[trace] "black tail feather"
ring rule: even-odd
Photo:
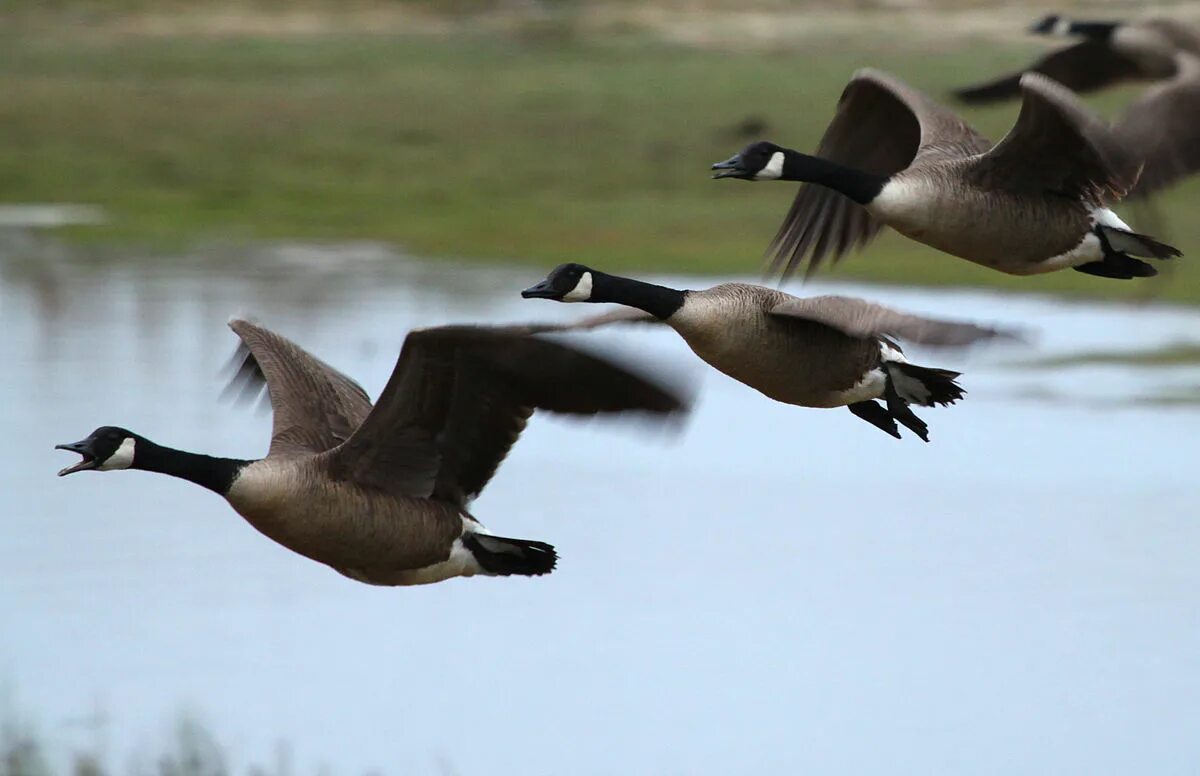
[[[1114,252],[1145,258],[1164,260],[1182,256],[1181,252],[1173,246],[1161,242],[1143,234],[1107,226],[1099,225],[1097,230],[1107,248]]]
[[[894,387],[895,393],[906,402],[923,406],[948,405],[961,399],[966,392],[955,380],[961,373],[942,369],[925,367],[903,362],[887,361],[884,366],[888,377],[888,385]]]
[[[1158,274],[1157,268],[1133,256],[1157,259],[1169,259],[1181,255],[1178,249],[1142,234],[1098,224],[1094,230],[1100,242],[1104,259],[1074,267],[1075,271],[1096,276],[1119,279],[1130,279],[1138,277],[1151,277]]]
[[[501,575],[543,575],[549,573],[556,567],[557,555],[553,546],[547,543],[538,541],[508,538],[470,532],[465,532],[462,537],[463,546],[471,552],[481,567],[490,574]]]

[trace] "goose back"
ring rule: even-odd
[[[684,304],[668,321],[698,357],[725,374],[780,402],[815,407],[841,406],[840,393],[851,389],[880,363],[881,353],[879,337],[855,337],[814,320],[773,316],[767,311],[793,297],[775,289],[732,282],[701,291],[689,291]]]

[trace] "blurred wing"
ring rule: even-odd
[[[684,401],[650,380],[613,363],[554,342],[536,339],[516,329],[452,326],[413,332],[408,336],[393,375],[373,411],[352,438],[331,454],[330,466],[336,476],[418,497],[438,496],[461,504],[479,494],[521,433],[534,409],[577,415],[637,411],[667,414],[685,409]]]
[[[558,332],[591,330],[613,324],[629,323],[652,324],[660,324],[665,322],[650,314],[634,308],[622,307],[600,314],[586,317],[572,322],[528,324],[522,326],[509,328],[531,334],[553,333]]]
[[[1142,197],[1153,195],[1200,169],[1200,59],[1187,55],[1181,55],[1176,59],[1180,64],[1176,77],[1165,83],[1151,88],[1128,108],[1114,128],[1121,141],[1141,154],[1144,164],[1141,175],[1129,196]]]
[[[1139,167],[1135,155],[1117,137],[1110,127],[1082,104],[1078,97],[1062,86],[1038,74],[1026,73],[1021,79],[1023,102],[1018,119],[1008,134],[991,150],[975,158],[963,173],[981,187],[1020,193],[1051,192],[1097,204],[1109,198],[1120,199],[1136,180]]]
[[[864,338],[886,336],[931,346],[958,347],[997,337],[1016,338],[1015,333],[967,323],[932,319],[901,312],[856,298],[840,296],[820,296],[808,298],[790,298],[770,309],[771,315],[806,319],[823,324],[851,336]]]
[[[1122,55],[1103,42],[1086,41],[1050,52],[1036,61],[1026,70],[1008,74],[980,84],[955,90],[954,96],[962,102],[979,104],[1016,98],[1021,95],[1021,76],[1026,72],[1040,73],[1077,92],[1089,92],[1129,79],[1139,78],[1141,74],[1137,63]]]
[[[884,73],[868,69],[858,71],[842,93],[836,113],[815,151],[815,156],[878,175],[890,176],[920,160],[971,155],[988,147],[988,143],[956,115],[900,81]],[[803,184],[768,250],[771,271],[787,277],[808,259],[807,275],[814,273],[828,254],[835,260],[872,240],[884,226],[862,207],[837,191],[812,184]]]
[[[242,341],[234,358],[242,361],[229,386],[246,398],[259,393],[265,384],[273,411],[273,427],[269,455],[298,455],[318,453],[331,449],[347,440],[371,410],[371,403],[365,391],[355,381],[316,358],[290,340],[245,320],[233,319],[228,324]]]

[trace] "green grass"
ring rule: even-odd
[[[1035,47],[1002,50],[969,42],[891,43],[877,34],[763,51],[716,51],[673,46],[628,35],[597,41],[567,35],[535,43],[520,35],[457,35],[441,38],[335,33],[302,37],[145,37],[46,31],[33,36],[17,27],[0,34],[0,202],[47,201],[99,203],[113,216],[109,226],[71,229],[72,238],[111,243],[184,243],[199,239],[382,239],[424,256],[551,263],[572,259],[626,271],[753,272],[794,191],[792,185],[709,180],[708,165],[738,150],[728,128],[751,114],[768,120],[770,138],[802,148],[814,146],[851,71],[867,63],[893,71],[935,92],[1023,61]],[[1064,293],[1131,296],[1152,293],[1183,302],[1200,302],[1200,269],[1186,257],[1168,283],[1115,282],[1068,272],[1033,278],[1009,278],[890,235],[837,269],[842,276],[885,282],[995,286]],[[1200,242],[1200,222],[1189,215],[1200,188],[1189,184],[1167,199],[1168,236],[1186,252]],[[982,130],[999,138],[1015,116],[1015,105],[969,114]],[[1102,107],[1118,106],[1127,94],[1106,96]]]
[[[1147,350],[1108,350],[1086,351],[1058,356],[1052,356],[1021,362],[1020,367],[1058,369],[1063,367],[1084,366],[1127,366],[1137,368],[1157,367],[1162,368],[1170,368],[1184,366],[1200,366],[1200,344],[1189,342],[1181,342],[1176,344]]]

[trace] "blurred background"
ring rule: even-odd
[[[233,314],[254,316],[379,392],[409,328],[452,322],[566,319],[583,310],[518,298],[553,265],[570,259],[690,288],[759,276],[761,255],[795,190],[709,180],[708,166],[757,138],[813,148],[851,72],[871,64],[935,94],[1023,65],[1051,44],[1023,31],[1049,10],[1113,19],[1156,13],[1200,23],[1200,3],[790,2],[783,0],[652,2],[8,0],[0,8],[0,412],[5,433],[0,485],[0,774],[225,774],[1194,773],[1200,769],[1200,577],[1195,464],[1200,394],[1200,182],[1178,185],[1147,215],[1185,257],[1153,282],[1117,282],[1070,272],[1010,278],[890,235],[794,293],[850,293],[916,311],[1028,327],[1035,342],[952,354],[916,351],[914,361],[963,370],[967,401],[926,415],[934,442],[895,441],[843,411],[787,408],[698,365],[670,332],[613,331],[577,338],[703,378],[693,419],[677,436],[537,417],[473,511],[498,532],[554,542],[563,561],[546,579],[460,579],[425,588],[370,589],[265,541],[214,496],[186,483],[142,473],[54,479],[67,455],[51,448],[115,423],[172,446],[242,458],[266,453],[270,417],[219,401],[235,339],[223,324]],[[985,135],[1001,137],[1018,105],[963,111]],[[1144,87],[1133,85],[1088,100],[1111,117]]]

